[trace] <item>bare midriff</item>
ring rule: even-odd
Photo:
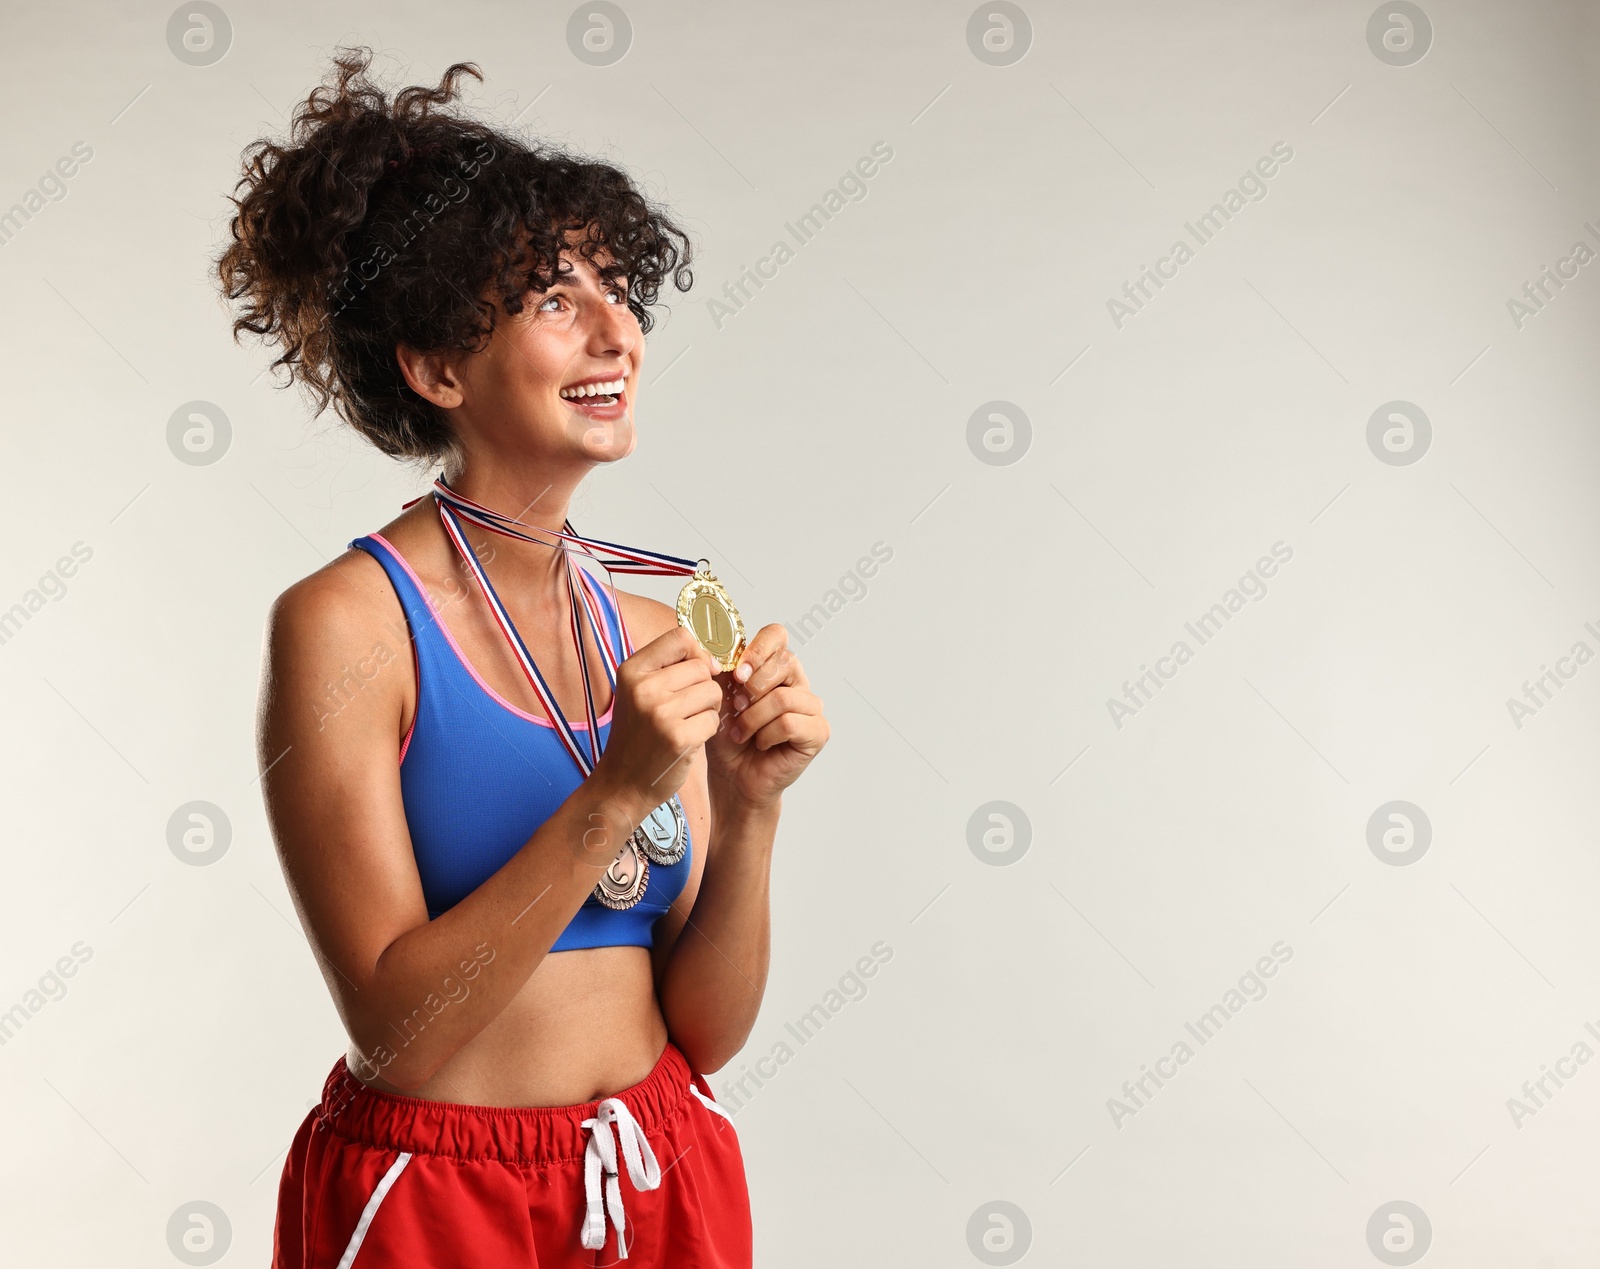
[[[427,1100],[499,1107],[567,1106],[605,1098],[642,1081],[652,1071],[669,1037],[655,992],[650,951],[642,947],[616,946],[549,953],[505,1009],[418,1088],[398,1089],[378,1077],[364,1080],[373,1089]],[[466,996],[446,1008],[471,1007],[470,983]],[[348,1064],[360,1079],[359,1056],[352,1052]]]

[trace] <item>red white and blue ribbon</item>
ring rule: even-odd
[[[435,481],[432,492],[446,533],[474,575],[494,617],[508,641],[523,672],[548,717],[586,778],[600,757],[597,717],[585,650],[581,634],[580,605],[601,655],[614,698],[618,665],[635,651],[616,598],[615,585],[610,586],[622,647],[614,647],[593,586],[598,584],[571,558],[580,552],[594,559],[606,572],[685,577],[697,571],[697,561],[579,536],[568,519],[560,533],[516,520],[459,495],[440,478]],[[586,754],[460,527],[463,518],[491,532],[564,551],[568,586],[570,629],[577,650],[584,688],[588,738]]]
[[[522,531],[530,529],[577,545],[557,549],[580,550],[594,557],[609,572],[655,575],[689,575],[696,571],[698,562],[644,549],[629,547],[577,535],[569,521],[564,523],[565,532],[561,533],[526,524],[466,498],[450,488],[441,477],[434,482],[432,493],[435,498],[449,504],[462,515],[489,530],[531,541],[543,541],[528,536]],[[602,560],[592,548],[604,548],[611,558]],[[414,499],[404,505],[409,506],[419,499]]]

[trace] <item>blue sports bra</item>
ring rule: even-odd
[[[410,627],[417,677],[417,709],[399,755],[402,799],[430,920],[462,900],[503,866],[579,786],[583,777],[549,721],[515,707],[492,690],[469,665],[409,564],[381,534],[370,534],[349,544],[375,556],[394,586]],[[555,951],[622,945],[651,947],[654,924],[683,890],[690,873],[692,842],[680,861],[672,865],[650,864],[647,889],[635,905],[621,910],[609,908],[590,895],[550,950]],[[578,568],[604,613],[607,638],[614,650],[622,647],[619,616],[609,594]],[[612,707],[598,720],[602,750],[608,736]],[[569,724],[577,731],[588,730],[582,721]]]

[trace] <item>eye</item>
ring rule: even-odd
[[[552,295],[540,302],[537,307],[538,311],[554,311],[556,310],[546,308],[547,305],[560,303],[564,297],[557,295]]]
[[[613,303],[625,304],[627,299],[627,288],[624,286],[613,286],[607,291],[608,297],[616,297]]]

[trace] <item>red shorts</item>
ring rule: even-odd
[[[375,1091],[350,1074],[342,1057],[325,1082],[323,1097],[296,1134],[282,1173],[272,1269],[440,1269],[614,1265],[746,1269],[752,1264],[752,1230],[742,1156],[732,1122],[670,1042],[648,1078],[614,1097],[565,1108],[497,1108],[428,1101]]]

